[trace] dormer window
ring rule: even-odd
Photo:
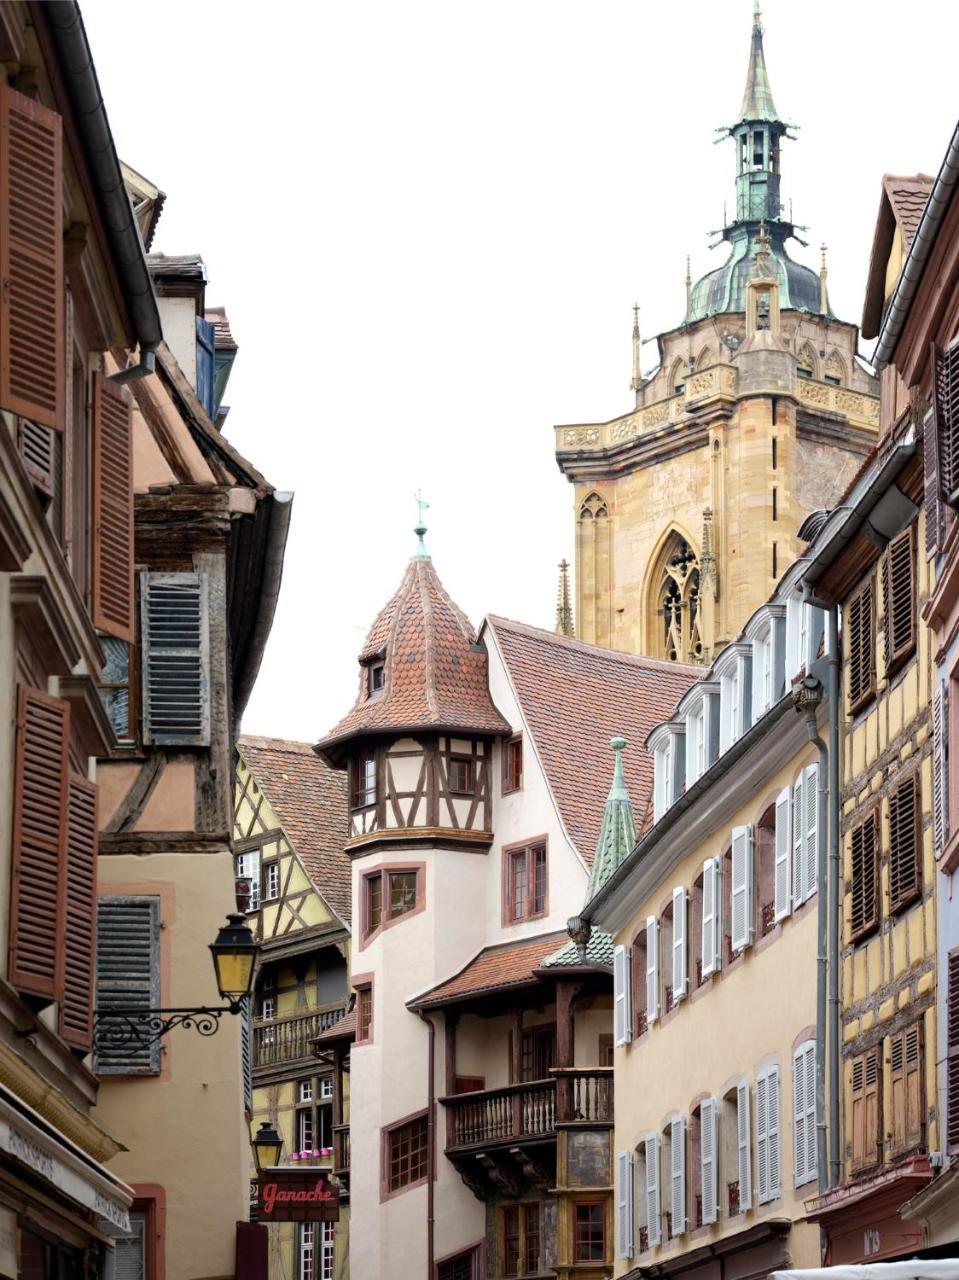
[[[385,662],[381,659],[370,664],[368,668],[368,693],[371,696],[381,693],[385,686]]]
[[[785,663],[783,649],[786,609],[780,605],[764,605],[753,617],[747,626],[745,634],[752,647],[751,661],[752,671],[752,721],[756,720],[770,708],[780,697],[784,688]]]
[[[752,659],[751,646],[743,642],[725,647],[716,662],[715,671],[720,683],[720,751],[725,751],[746,732],[751,723],[752,689]]]
[[[687,789],[707,772],[716,759],[718,740],[719,685],[710,681],[702,681],[693,686],[680,705],[679,711],[685,722],[685,781]]]
[[[685,725],[678,722],[672,722],[660,726],[651,734],[648,743],[654,757],[654,821],[658,821],[683,792],[686,777],[685,766],[686,762]]]

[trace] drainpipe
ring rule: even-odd
[[[150,375],[155,371],[156,354],[153,348],[141,348],[139,362],[131,365],[120,371],[109,376],[111,381],[120,385],[124,385]]]
[[[839,734],[840,660],[838,634],[838,606],[831,606],[826,612],[828,726],[829,744],[829,811],[828,895],[829,903],[828,948],[829,962],[828,1023],[829,1125],[830,1151],[829,1186],[834,1187],[840,1182],[840,1068],[839,1059],[840,1025],[840,773]]]
[[[416,1009],[418,1014],[428,1027],[428,1057],[427,1088],[428,1092],[427,1173],[427,1280],[434,1280],[434,1221],[435,1139],[435,1026],[430,1016],[423,1009]]]
[[[825,1106],[827,982],[827,943],[826,843],[823,837],[827,814],[826,796],[828,757],[826,744],[819,735],[817,723],[817,710],[823,698],[823,686],[815,677],[807,676],[791,691],[795,708],[805,718],[809,739],[818,749],[817,792],[817,972],[816,995],[816,1117],[818,1182],[820,1194],[827,1189],[827,1139]]]

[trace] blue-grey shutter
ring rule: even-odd
[[[114,1238],[114,1247],[105,1251],[104,1280],[146,1280],[146,1255],[145,1248],[146,1214],[130,1212],[130,1233],[120,1231],[114,1224],[101,1221],[101,1227]]]
[[[208,583],[205,573],[145,573],[141,573],[141,643],[143,678],[143,741],[160,745],[210,745],[210,700]]]
[[[159,1074],[160,1065],[159,1044],[141,1045],[135,1039],[114,1045],[104,1042],[104,1032],[115,1026],[119,1038],[126,1025],[124,1018],[104,1018],[111,1008],[138,1010],[157,1009],[160,1003],[159,962],[160,902],[158,897],[100,897],[98,903],[96,961],[96,1005],[98,1042],[94,1069],[101,1075]]]
[[[215,360],[215,335],[214,326],[199,315],[196,319],[196,385],[197,397],[210,418],[214,418]]]

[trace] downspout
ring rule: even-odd
[[[829,753],[829,837],[828,896],[829,902],[828,945],[829,969],[828,1066],[830,1103],[829,1114],[829,1187],[838,1186],[840,1179],[840,1076],[839,1053],[840,1031],[840,784],[839,728],[840,664],[838,636],[838,605],[826,610],[827,678]]]
[[[417,1014],[421,1017],[428,1027],[428,1061],[427,1084],[428,1097],[427,1162],[427,1280],[434,1280],[434,1221],[435,1143],[435,1025],[431,1017],[422,1009],[416,1009]]]

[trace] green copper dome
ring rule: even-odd
[[[691,323],[712,315],[746,311],[746,290],[754,264],[754,255],[760,227],[756,224],[738,224],[730,229],[731,254],[725,263],[701,278],[692,288],[687,323]],[[778,277],[781,309],[803,310],[818,314],[820,302],[820,280],[815,272],[791,259],[785,249],[785,240],[793,229],[787,224],[773,222],[767,228],[770,240],[770,265]]]

